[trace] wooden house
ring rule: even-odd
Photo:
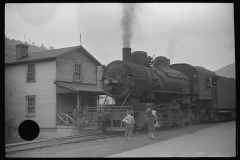
[[[71,134],[71,126],[74,120],[73,110],[79,106],[82,112],[86,106],[98,106],[98,96],[105,93],[101,90],[99,79],[101,75],[98,68],[96,67],[102,64],[97,60],[82,46],[78,46],[49,50],[40,52],[28,53],[28,46],[24,44],[18,44],[16,47],[16,59],[5,63],[5,111],[10,113],[14,118],[14,126],[17,127],[25,120],[32,120],[38,123],[40,130],[40,135],[43,134],[48,137],[57,137]]]

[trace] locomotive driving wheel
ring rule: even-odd
[[[199,117],[199,121],[202,122],[208,122],[210,119],[210,115],[208,114],[200,114]]]
[[[181,117],[179,116],[181,116],[179,112],[180,111],[176,109],[172,109],[171,112],[171,116],[169,117],[169,121],[171,118],[171,122],[169,123],[169,127],[178,127],[181,123]]]
[[[186,126],[191,124],[192,122],[190,113],[188,109],[184,109],[186,110],[183,110],[183,114],[182,118],[184,118],[181,120],[185,121],[182,123]]]

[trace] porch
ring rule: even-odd
[[[75,121],[77,120],[75,116],[73,115],[75,114],[57,114],[57,125],[60,125],[65,126],[63,125],[70,126],[78,123]]]
[[[57,117],[57,126],[75,126],[79,125],[79,122],[82,120],[82,124],[81,122],[81,124],[86,127],[89,126],[96,126],[98,125],[92,122],[94,121],[90,121],[89,119],[83,119],[83,121],[82,118],[84,117],[82,116],[77,117],[79,118],[75,117],[75,115],[73,114],[58,114]]]
[[[82,117],[81,115],[83,114],[86,107],[94,107],[99,106],[99,95],[104,95],[104,94],[100,87],[96,85],[82,84],[65,83],[61,82],[63,83],[56,83],[57,85],[57,107],[56,122],[56,126],[77,126],[80,121]],[[85,125],[89,124],[88,123],[87,119],[82,122]]]

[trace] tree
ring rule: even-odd
[[[46,50],[47,50],[49,49],[45,47],[43,43],[41,46],[41,49]]]
[[[56,49],[52,46],[49,47],[50,50],[54,49]]]

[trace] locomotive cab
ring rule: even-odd
[[[198,94],[196,98],[199,99],[204,99],[208,100],[212,99],[212,92],[213,82],[212,77],[216,76],[216,74],[215,73],[204,68],[199,66],[193,66],[189,64],[174,64],[170,66],[173,69],[175,69],[184,73],[187,75],[192,84],[191,87],[191,93],[196,93]]]

